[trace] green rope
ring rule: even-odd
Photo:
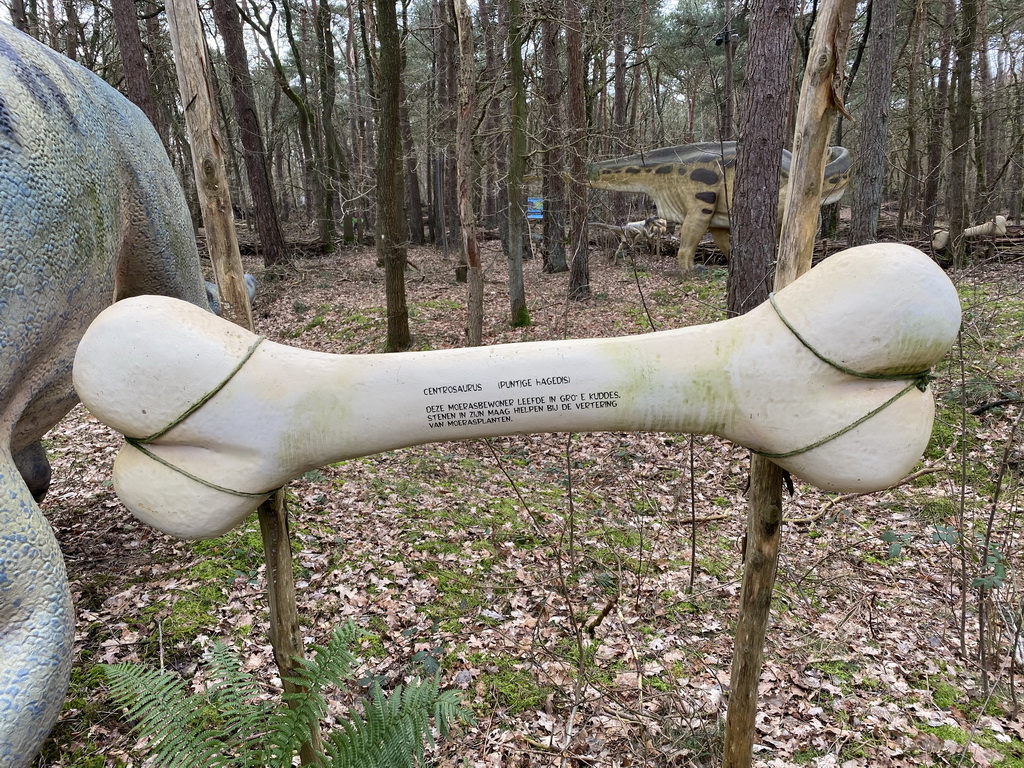
[[[146,456],[176,472],[206,487],[232,495],[245,498],[263,498],[271,494],[274,490],[258,493],[244,492],[220,486],[195,475],[171,463],[147,449],[141,441],[133,438],[126,438],[126,442],[134,447]]]
[[[783,453],[770,453],[758,451],[753,452],[770,459],[783,459],[811,451],[851,431],[888,407],[897,400],[915,388],[924,393],[932,377],[930,370],[914,373],[896,375],[863,373],[846,367],[823,355],[802,336],[783,314],[776,301],[774,291],[768,295],[770,303],[779,318],[796,339],[817,358],[826,364],[842,372],[855,377],[867,379],[895,381],[910,379],[908,385],[888,400],[853,422],[807,446]]]
[[[148,444],[163,436],[186,419],[222,390],[233,378],[253,355],[260,344],[266,339],[259,335],[249,348],[244,356],[219,384],[194,403],[177,418],[160,430],[145,438],[132,438],[139,443]]]
[[[770,459],[784,459],[810,451],[845,434],[876,415],[911,390],[917,387],[917,381],[911,381],[906,387],[888,400],[852,423],[841,429],[805,447],[787,452],[781,453],[770,453],[758,451],[753,452]]]
[[[885,374],[876,374],[860,372],[846,367],[839,363],[825,356],[810,344],[796,329],[783,314],[776,301],[774,291],[769,296],[769,300],[778,317],[800,343],[820,360],[830,366],[842,372],[859,378],[885,380],[913,379],[919,382],[923,379],[925,383],[917,383],[918,388],[923,392],[930,378],[930,369],[921,372],[895,375]]]
[[[264,498],[274,491],[252,493],[239,491],[220,486],[197,476],[171,463],[150,451],[144,446],[155,441],[183,422],[222,390],[252,357],[260,344],[266,339],[262,336],[258,336],[241,359],[219,384],[200,398],[169,424],[160,430],[144,438],[136,438],[126,437],[126,442],[148,457],[190,479],[206,487],[232,495],[247,498]]]

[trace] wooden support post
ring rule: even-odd
[[[301,688],[287,679],[294,674],[297,659],[303,656],[303,643],[299,628],[297,604],[295,593],[293,561],[290,541],[285,490],[282,488],[260,506],[258,514],[265,553],[267,586],[269,602],[271,640],[277,665],[281,675],[283,688],[286,693],[301,692]],[[301,765],[317,765],[323,751],[321,735],[317,726],[310,733],[310,741],[304,744],[300,752]]]
[[[788,193],[773,290],[779,291],[810,268],[821,197],[822,178],[835,116],[840,110],[844,63],[855,0],[825,0],[819,12],[801,91],[796,123]],[[723,768],[749,768],[752,762],[758,689],[773,588],[777,570],[782,518],[782,470],[763,457],[752,456],[741,608],[736,627],[723,760]]]
[[[230,192],[220,140],[207,49],[195,0],[171,0],[167,5],[168,23],[193,160],[196,182],[211,261],[219,293],[222,316],[252,331],[254,327],[234,223]],[[285,692],[300,690],[290,681],[304,652],[299,626],[285,492],[280,488],[272,497],[261,505],[258,512],[263,540],[271,627],[270,638]],[[322,749],[319,727],[314,726],[301,754],[302,765],[316,765]]]
[[[244,281],[243,269],[234,225],[230,193],[219,134],[213,89],[205,38],[202,32],[197,6],[190,0],[171,0],[167,5],[168,24],[193,161],[194,173],[213,270],[219,293],[223,317],[251,330],[253,323]]]

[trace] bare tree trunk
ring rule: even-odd
[[[379,43],[378,76],[375,80],[374,93],[377,105],[377,217],[376,240],[378,259],[384,265],[386,298],[388,311],[387,349],[392,352],[407,349],[411,344],[405,282],[407,223],[405,219],[400,109],[399,103],[402,55],[394,1],[376,0],[377,32]]]
[[[267,49],[275,79],[284,94],[295,107],[297,119],[297,129],[302,153],[305,184],[307,213],[323,210],[323,204],[314,204],[323,200],[326,194],[325,176],[316,173],[319,156],[313,130],[316,120],[307,95],[302,91],[308,81],[302,61],[301,51],[295,41],[292,17],[289,0],[282,3],[284,27],[297,71],[297,79],[300,84],[300,91],[293,87],[289,71],[283,63],[277,50],[278,28],[275,21],[273,25],[256,16],[252,6],[237,6],[246,22],[262,40]],[[333,241],[325,242],[321,238],[320,249],[326,252],[333,247]]]
[[[567,99],[568,103],[567,138],[569,180],[567,186],[567,209],[569,225],[570,269],[568,293],[572,300],[586,300],[591,296],[587,226],[588,209],[586,195],[587,125],[585,97],[585,73],[583,61],[583,31],[580,0],[565,0],[565,18],[567,65]]]
[[[795,7],[794,1],[757,0],[751,7],[751,20],[746,68],[746,96],[741,117],[741,131],[730,221],[733,246],[729,261],[728,310],[730,317],[744,314],[767,299],[774,272],[779,227],[778,202],[782,155],[790,125],[788,86],[792,77],[790,66],[793,39],[790,33]]]
[[[886,176],[886,143],[895,52],[896,0],[872,0],[872,25],[868,47],[868,78],[860,124],[859,159],[852,192],[849,244],[853,246],[876,241],[883,189]]]
[[[400,84],[401,90],[400,118],[401,122],[402,144],[405,160],[405,170],[406,176],[405,183],[408,212],[407,216],[410,236],[410,240],[413,244],[422,245],[424,241],[423,214],[423,204],[420,186],[420,178],[416,147],[409,115],[404,81]],[[378,152],[380,148],[378,140]]]
[[[240,18],[233,0],[213,0],[214,18],[224,44],[225,55],[243,150],[246,172],[253,203],[253,212],[262,247],[264,266],[269,267],[286,262],[285,242],[275,207],[267,163],[267,156],[257,115],[251,77],[244,45]]]
[[[457,130],[457,45],[453,38],[452,20],[449,16],[450,3],[445,0],[435,0],[436,23],[435,48],[437,59],[437,110],[436,155],[434,167],[436,218],[442,230],[441,235],[446,248],[455,238],[456,232],[461,232],[458,223],[458,198],[455,142]],[[459,282],[467,282],[469,265],[465,263],[466,251],[460,247],[455,279]]]
[[[612,145],[616,155],[625,155],[626,139],[627,95],[626,90],[626,24],[624,0],[613,0],[612,7],[613,20],[612,25],[613,66],[612,81],[614,88],[612,103]],[[614,191],[609,197],[612,219],[613,223],[624,224],[627,218],[626,194]]]
[[[977,0],[977,20],[976,25],[979,35],[976,45],[978,50],[984,53],[978,57],[978,68],[977,79],[980,85],[980,95],[973,106],[977,127],[975,147],[977,178],[977,204],[972,212],[978,223],[989,219],[1000,211],[995,210],[995,200],[998,177],[996,154],[999,148],[997,135],[995,85],[991,71],[990,56],[986,54],[990,50],[988,32],[988,5],[986,0]]]
[[[481,220],[487,228],[498,228],[501,232],[507,228],[508,206],[504,188],[505,174],[499,171],[499,157],[506,155],[507,144],[502,126],[505,112],[502,96],[505,70],[501,64],[499,49],[508,35],[501,36],[495,27],[508,33],[508,25],[494,24],[492,18],[492,9],[487,0],[479,0],[478,5],[482,43],[485,53],[485,62],[479,88],[481,92],[488,94],[484,106],[483,127],[483,139],[481,143],[481,169],[482,183]],[[500,3],[498,12],[499,18],[502,12],[508,15],[507,3]],[[507,253],[507,232],[502,238]],[[500,164],[507,167],[507,161]]]
[[[949,181],[948,210],[950,239],[948,247],[955,264],[960,267],[966,265],[966,251],[963,230],[970,225],[969,218],[967,180],[967,167],[970,154],[971,116],[973,97],[971,70],[977,30],[977,0],[962,0],[959,15],[961,23],[956,46],[956,61],[954,69],[955,92],[951,113],[951,143]]]
[[[955,0],[945,0],[945,8],[944,19],[940,37],[939,68],[936,76],[937,84],[932,102],[927,141],[928,168],[922,205],[923,214],[920,234],[921,238],[930,238],[937,217],[939,184],[943,166],[943,139],[948,103],[949,76],[955,9]]]
[[[564,131],[561,89],[560,44],[560,27],[558,22],[561,0],[552,0],[553,9],[541,20],[544,111],[542,129],[543,159],[542,185],[543,195],[543,224],[544,254],[542,271],[550,274],[568,271],[566,255],[566,186],[564,178]]]
[[[725,141],[729,141],[734,139],[734,46],[732,39],[732,17],[731,0],[724,0],[724,19],[723,42],[725,58],[724,85],[723,89],[721,139]]]
[[[523,327],[531,324],[527,307],[523,271],[523,263],[529,246],[526,213],[526,195],[524,183],[527,155],[526,96],[526,82],[521,49],[525,42],[525,31],[521,0],[509,0],[508,46],[509,56],[509,83],[511,88],[507,186],[508,214],[507,254],[509,282],[510,322],[513,327]]]
[[[232,213],[232,205],[222,148],[226,145],[219,135],[208,56],[196,6],[189,0],[174,0],[167,5],[168,23],[175,55],[175,63],[192,154],[196,185],[200,196],[203,221],[224,317],[246,328],[253,327]]]
[[[78,61],[78,44],[81,25],[75,5],[72,0],[65,0],[63,6],[65,18],[64,39],[64,54],[70,59],[74,61]]]
[[[125,77],[124,86],[127,97],[140,108],[155,128],[159,127],[160,123],[155,102],[138,25],[138,20],[134,0],[111,0],[111,10]],[[161,138],[166,146],[166,135],[161,134]]]
[[[476,72],[473,51],[473,34],[471,17],[466,0],[454,0],[459,52],[458,65],[458,109],[456,151],[456,172],[463,255],[467,266],[468,292],[468,342],[470,346],[479,346],[482,342],[483,312],[483,279],[476,235],[475,214],[472,195],[472,183],[474,166],[472,140],[476,122],[475,98]]]
[[[926,20],[924,0],[916,0],[911,34],[912,41],[908,74],[907,103],[907,149],[904,179],[902,187],[897,222],[897,237],[902,239],[908,218],[919,209],[921,165],[920,158],[918,122],[920,91],[921,52],[923,48],[926,28]]]
[[[17,29],[29,35],[29,24],[27,7],[24,0],[12,0],[10,6],[10,12],[12,23]]]
[[[320,97],[320,108],[319,115],[325,167],[319,170],[322,179],[318,219],[321,249],[325,253],[333,253],[335,236],[337,231],[336,222],[339,211],[339,201],[338,184],[347,186],[346,169],[343,162],[334,122],[336,95],[336,66],[331,22],[332,12],[328,0],[318,0],[316,6],[315,25]]]

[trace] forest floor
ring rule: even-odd
[[[358,459],[309,472],[289,486],[301,618],[306,642],[322,644],[349,617],[367,632],[356,651],[365,675],[388,687],[438,668],[443,686],[458,689],[476,719],[430,750],[432,765],[468,768],[546,766],[707,766],[720,764],[742,568],[748,452],[718,438],[667,434],[546,434],[426,445]],[[1009,652],[1022,606],[1020,405],[1005,402],[1024,392],[1024,264],[999,259],[950,275],[960,291],[966,316],[961,342],[935,372],[938,413],[933,442],[911,479],[891,490],[864,496],[835,496],[800,483],[785,503],[785,525],[760,692],[755,766],[1024,766],[1020,673]],[[79,407],[47,437],[56,477],[44,506],[66,556],[77,613],[76,656],[67,706],[39,766],[143,766],[143,750],[123,716],[107,698],[97,664],[130,661],[165,667],[201,687],[203,656],[217,638],[234,645],[269,694],[280,689],[269,642],[261,547],[256,519],[219,539],[178,542],[134,520],[117,501],[108,478],[120,440]],[[485,344],[638,334],[724,319],[725,269],[712,266],[681,282],[672,257],[638,254],[634,263],[609,264],[595,252],[591,261],[592,300],[566,301],[567,274],[543,275],[538,259],[525,265],[531,327],[510,329],[504,257],[495,243],[485,244]],[[278,282],[263,281],[254,308],[259,331],[273,340],[332,353],[379,353],[385,340],[384,285],[372,249],[355,249],[326,260],[302,259]],[[407,290],[416,350],[465,345],[466,286],[453,282],[454,265],[432,249],[412,250]],[[335,696],[339,713],[366,691],[356,686]]]

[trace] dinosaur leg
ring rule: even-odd
[[[677,259],[680,271],[684,274],[691,272],[694,268],[695,253],[698,245],[708,229],[711,218],[710,212],[706,215],[701,212],[692,212],[685,215],[685,220],[681,225],[679,231],[679,247],[677,253]]]
[[[42,742],[58,717],[68,685],[71,664],[74,617],[63,559],[52,531],[21,477],[10,453],[0,448],[0,624],[2,628],[3,652],[0,656],[0,765],[16,768],[24,768],[32,764]]]
[[[715,228],[710,228],[710,233],[714,241],[728,263],[730,256],[730,234],[729,229]]]
[[[36,441],[25,448],[15,453],[13,458],[17,469],[27,485],[34,499],[38,503],[44,499],[49,487],[51,479],[51,468],[44,449],[40,441]]]

